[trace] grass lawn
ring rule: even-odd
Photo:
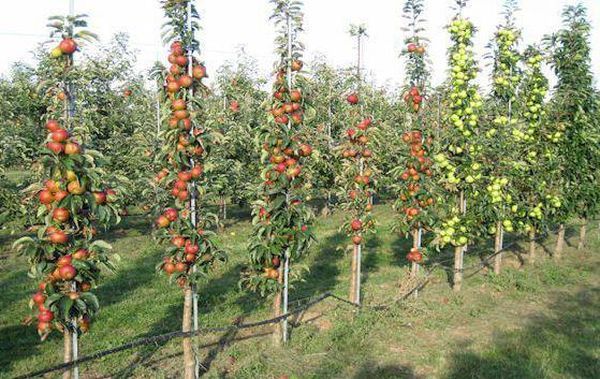
[[[465,280],[462,293],[454,294],[448,286],[448,270],[439,269],[418,298],[400,303],[386,310],[363,309],[358,312],[351,306],[328,299],[294,319],[290,343],[281,349],[273,346],[268,327],[203,336],[199,339],[202,364],[207,378],[278,378],[284,374],[293,378],[600,378],[600,239],[597,225],[590,226],[588,248],[576,251],[576,228],[568,228],[568,246],[560,265],[547,258],[533,267],[518,268],[516,256],[527,249],[520,245],[507,254],[507,267],[499,277],[482,270]],[[90,332],[81,339],[80,354],[84,355],[138,338],[180,329],[182,292],[153,270],[161,258],[161,248],[150,239],[149,220],[141,216],[133,216],[105,235],[121,258],[118,272],[105,278],[97,292],[102,309]],[[27,313],[27,302],[36,283],[26,277],[26,262],[9,251],[14,236],[0,235],[0,256],[10,255],[0,262],[0,377],[10,377],[62,362],[62,340],[58,332],[42,344],[34,328],[19,324]],[[241,211],[220,236],[230,256],[229,262],[216,270],[200,288],[201,325],[208,327],[226,326],[239,320],[248,322],[270,317],[270,301],[239,291],[237,284],[240,270],[244,263],[245,246],[251,227]],[[409,242],[388,231],[394,213],[383,203],[374,209],[379,222],[378,233],[368,242],[363,258],[363,297],[366,304],[384,303],[395,298],[409,285],[405,257]],[[347,298],[351,256],[338,248],[347,241],[337,230],[342,214],[318,219],[316,230],[319,241],[302,264],[309,270],[304,274],[305,281],[295,283],[291,296],[292,300],[330,291]],[[181,377],[182,358],[179,339],[168,342],[121,352],[81,366],[82,378],[119,377]],[[551,252],[555,236],[550,236],[543,244]],[[470,254],[466,264],[476,263],[480,259]]]

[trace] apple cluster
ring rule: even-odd
[[[172,169],[164,168],[156,174],[154,181],[168,190],[172,199],[169,204],[156,219],[155,223],[161,237],[170,242],[163,260],[157,267],[164,272],[182,288],[194,281],[193,266],[205,270],[215,261],[225,259],[222,253],[213,240],[215,233],[206,229],[208,221],[204,220],[201,225],[196,225],[198,211],[192,211],[190,200],[199,193],[198,188],[202,183],[204,171],[202,163],[207,154],[206,147],[208,138],[204,129],[197,127],[194,118],[194,113],[189,110],[193,100],[194,90],[198,90],[202,85],[201,80],[207,77],[205,66],[192,57],[190,62],[189,51],[181,40],[171,43],[168,60],[171,64],[166,77],[164,89],[170,104],[171,113],[167,123],[167,129],[164,133],[167,143],[164,149],[167,163]]]
[[[521,185],[524,189],[520,194],[522,199],[518,202],[522,204],[517,211],[515,204],[512,211],[518,215],[518,227],[526,232],[536,229],[543,223],[544,218],[560,208],[562,204],[561,198],[555,195],[551,189],[551,183],[535,174],[547,169],[547,165],[554,160],[556,144],[563,138],[564,124],[558,124],[551,128],[547,120],[544,99],[548,92],[548,80],[544,77],[541,65],[544,59],[540,51],[534,47],[529,47],[525,54],[525,72],[522,88],[523,94],[521,112],[522,123],[513,126],[512,133],[514,140],[522,145],[522,150],[527,152],[523,157],[523,164],[515,166],[522,174],[524,181]]]
[[[274,119],[275,123],[282,125],[287,125],[291,121],[294,125],[298,125],[302,124],[304,111],[302,108],[302,101],[303,97],[300,89],[288,89],[286,85],[287,77],[285,70],[281,70],[277,73],[275,84],[279,88],[274,92],[273,97],[276,101],[273,108],[271,109],[271,113]],[[304,64],[299,60],[294,60],[291,64],[291,68],[293,72],[297,72],[301,70]]]
[[[422,250],[416,247],[412,247],[406,257],[409,262],[418,263],[422,263],[423,259],[423,255]]]
[[[39,206],[37,214],[41,224],[33,227],[37,232],[35,237],[24,237],[15,242],[15,246],[28,257],[31,264],[30,276],[41,279],[36,293],[32,296],[30,305],[36,311],[38,332],[44,340],[53,328],[60,330],[76,328],[83,333],[89,329],[92,318],[99,308],[98,301],[92,291],[101,275],[100,265],[113,269],[106,253],[110,246],[104,241],[94,240],[98,224],[107,224],[118,219],[117,194],[114,189],[100,189],[100,180],[94,159],[97,153],[88,154],[58,119],[49,118],[44,125],[48,135],[45,147],[49,150],[42,161],[50,176],[37,191],[36,196]],[[49,114],[65,114],[61,109],[49,109]]]
[[[432,162],[427,153],[431,146],[432,140],[431,136],[425,139],[421,131],[416,130],[403,133],[402,140],[409,149],[409,157],[407,157],[404,171],[400,175],[400,179],[402,183],[399,201],[395,206],[401,210],[404,219],[400,221],[408,226],[416,225],[423,220],[419,217],[426,209],[434,204],[435,200],[427,188],[427,182],[433,175],[431,170]]]
[[[471,21],[459,15],[451,23],[448,28],[452,42],[449,52],[450,78],[449,109],[450,113],[446,120],[454,129],[445,151],[434,156],[435,168],[440,170],[443,175],[448,189],[453,192],[464,195],[466,189],[473,189],[475,183],[483,177],[480,164],[480,157],[483,150],[482,146],[477,143],[477,132],[479,121],[479,114],[483,105],[481,97],[477,91],[477,87],[473,82],[477,75],[478,71],[476,62],[474,58],[472,38],[474,33],[474,27]],[[437,239],[442,246],[451,243],[456,246],[462,246],[467,244],[472,233],[471,228],[472,220],[468,216],[462,215],[462,205],[452,207],[446,220],[439,229]]]
[[[370,133],[373,127],[373,120],[369,117],[363,117],[360,113],[360,99],[358,93],[352,93],[347,96],[346,100],[350,107],[350,120],[355,124],[346,129],[345,134],[346,139],[341,146],[341,157],[344,161],[344,171],[347,176],[344,180],[344,189],[346,200],[344,206],[349,213],[349,220],[346,226],[346,230],[354,245],[361,245],[364,240],[365,234],[371,230],[374,224],[371,214],[372,208],[371,200],[373,193],[373,171],[371,163],[373,152],[369,147]]]
[[[450,96],[451,102],[451,110],[450,121],[455,128],[465,137],[470,137],[477,126],[479,119],[477,112],[483,105],[480,95],[477,92],[475,87],[471,85],[471,81],[476,78],[477,70],[472,49],[472,44],[471,40],[473,29],[473,25],[469,20],[461,19],[457,19],[451,22],[450,31],[452,40],[454,44],[451,49],[450,54],[451,78],[452,79]]]
[[[57,120],[52,119],[47,121],[46,125],[45,125],[48,132],[48,140],[46,144],[46,147],[55,154],[77,155],[81,153],[81,148],[79,143],[74,140],[68,131],[61,126]]]
[[[508,184],[508,179],[504,177],[500,178],[501,177],[497,177],[492,179],[492,183],[486,187],[489,196],[492,204],[496,204],[500,203],[505,202],[509,204],[512,202],[512,197],[510,194],[506,194],[502,191]]]
[[[463,246],[467,244],[469,240],[468,235],[468,228],[464,225],[463,220],[457,216],[455,216],[448,220],[443,222],[439,234],[441,245],[451,244],[454,246]]]
[[[50,54],[52,58],[59,58],[65,56],[70,56],[76,52],[78,48],[76,41],[72,38],[63,38],[59,45],[52,49]]]
[[[263,130],[260,136],[263,142],[262,160],[264,165],[261,174],[262,182],[259,187],[260,199],[254,203],[253,221],[255,237],[249,242],[250,264],[242,275],[242,284],[251,290],[263,294],[275,292],[279,289],[282,278],[282,266],[287,254],[290,259],[295,259],[302,255],[313,238],[308,225],[312,216],[310,210],[304,203],[300,191],[306,185],[303,170],[306,160],[313,154],[313,149],[298,132],[303,123],[306,100],[302,89],[297,84],[303,65],[297,54],[291,61],[282,53],[282,59],[276,73],[272,100],[269,110],[271,121]],[[288,51],[283,46],[282,51]]]
[[[496,41],[498,48],[498,54],[496,66],[494,72],[494,84],[497,95],[510,98],[514,101],[514,89],[519,82],[521,77],[518,71],[513,69],[520,60],[520,55],[514,51],[514,46],[519,36],[518,32],[509,27],[504,28],[500,28],[496,34]]]
[[[420,110],[421,104],[423,100],[423,97],[422,97],[418,87],[414,86],[404,95],[403,99],[406,103],[414,112],[418,112]]]

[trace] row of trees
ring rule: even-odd
[[[2,108],[13,128],[0,128],[0,139],[16,141],[0,157],[6,167],[18,168],[30,161],[40,165],[40,175],[25,179],[34,183],[25,190],[34,196],[16,203],[14,189],[2,181],[0,196],[10,201],[0,213],[5,218],[38,202],[38,211],[23,219],[38,235],[19,239],[15,245],[30,258],[32,276],[41,279],[40,290],[33,298],[40,334],[45,337],[53,325],[65,333],[66,353],[79,332],[85,331],[100,304],[90,291],[99,281],[99,264],[112,268],[106,254],[109,244],[94,239],[96,226],[115,224],[128,205],[141,205],[139,199],[155,204],[156,238],[167,245],[164,260],[156,265],[184,290],[183,331],[197,330],[197,284],[225,255],[214,239],[219,220],[225,218],[227,201],[252,203],[254,228],[248,247],[249,264],[241,275],[241,286],[264,295],[274,295],[274,315],[286,313],[289,283],[302,274],[292,266],[308,251],[313,240],[311,198],[322,199],[326,210],[336,203],[350,215],[340,228],[349,234],[353,253],[350,300],[360,304],[360,256],[365,237],[375,223],[370,213],[374,199],[392,198],[398,215],[394,231],[412,236],[413,248],[406,254],[416,278],[419,266],[447,245],[454,247],[454,290],[460,290],[464,255],[468,246],[495,236],[495,272],[500,273],[504,232],[529,235],[531,261],[535,260],[535,236],[560,224],[556,256],[561,256],[565,221],[582,218],[581,245],[585,239],[585,220],[597,214],[600,201],[598,96],[593,87],[589,50],[590,27],[583,6],[566,7],[563,28],[537,45],[520,49],[520,31],[514,20],[516,1],[506,1],[505,18],[489,44],[493,86],[490,94],[482,94],[475,82],[479,69],[472,47],[475,25],[462,14],[467,1],[456,0],[456,15],[450,22],[449,79],[441,88],[430,87],[422,16],[424,0],[406,0],[404,8],[408,35],[402,55],[407,62],[406,81],[397,100],[366,82],[361,74],[360,53],[366,30],[362,25],[350,28],[359,45],[357,67],[337,71],[320,62],[307,75],[302,58],[302,4],[295,0],[273,0],[277,56],[272,93],[262,91],[251,62],[224,67],[217,75],[214,93],[201,82],[208,75],[200,56],[200,44],[195,37],[199,18],[192,1],[162,1],[167,20],[163,34],[169,47],[168,68],[158,64],[153,71],[158,87],[146,90],[142,77],[122,74],[131,70],[131,61],[114,52],[128,53],[124,37],[117,37],[94,63],[74,64],[74,54],[82,43],[93,39],[79,15],[52,19],[58,46],[33,69],[14,71],[12,80],[1,82],[0,90],[16,89],[19,96],[32,95],[31,105]],[[197,375],[191,338],[183,339],[186,378]],[[548,62],[559,79],[553,95],[548,100],[548,83],[541,68]],[[287,339],[286,322],[282,321],[277,339]],[[40,137],[39,119],[44,123],[49,134]],[[221,216],[211,213],[208,208],[218,202]],[[146,176],[149,169],[157,173],[153,179]]]

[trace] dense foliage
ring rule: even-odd
[[[163,198],[159,207],[160,214],[156,219],[156,236],[162,242],[168,243],[165,257],[158,267],[183,288],[188,288],[208,273],[214,263],[225,260],[225,255],[215,241],[215,232],[211,229],[217,221],[215,215],[207,212],[203,198],[208,192],[207,187],[209,183],[204,172],[204,162],[219,134],[207,128],[202,114],[203,98],[206,90],[201,80],[206,77],[206,68],[197,56],[199,43],[193,36],[198,27],[197,21],[198,15],[194,7],[186,2],[164,1],[162,5],[169,20],[165,27],[165,42],[170,43],[170,54],[168,59],[171,64],[164,85],[166,109],[169,113],[165,120],[160,136],[165,141],[157,157],[163,169],[156,176],[158,184],[164,189]],[[192,7],[192,21],[187,18],[188,6]]]
[[[253,203],[253,222],[255,229],[249,245],[250,263],[242,278],[242,284],[254,291],[264,294],[276,292],[281,286],[283,278],[283,263],[300,258],[307,250],[313,238],[309,228],[312,212],[302,200],[302,191],[305,184],[303,170],[304,163],[313,151],[312,146],[304,142],[305,138],[300,132],[306,116],[313,112],[308,101],[306,81],[300,72],[303,68],[302,56],[303,46],[298,40],[298,35],[302,28],[303,15],[300,2],[292,0],[272,0],[274,12],[271,18],[279,29],[275,42],[279,60],[276,71],[273,96],[269,109],[272,116],[262,129],[258,137],[262,144],[262,157],[263,167],[260,174],[262,182],[258,188],[259,199]]]
[[[28,274],[39,281],[38,291],[32,297],[31,305],[38,319],[37,329],[44,340],[54,327],[62,331],[85,332],[89,329],[92,319],[99,309],[99,301],[91,291],[99,282],[103,267],[111,269],[115,268],[107,256],[111,246],[104,241],[96,239],[97,227],[114,223],[119,221],[115,202],[117,193],[114,189],[103,187],[104,170],[97,165],[104,159],[101,154],[87,147],[88,131],[83,127],[73,102],[77,89],[71,78],[79,76],[79,71],[74,65],[74,54],[84,42],[92,40],[94,35],[80,28],[87,26],[83,16],[51,17],[52,37],[59,43],[50,54],[53,59],[47,62],[43,96],[47,108],[43,116],[46,132],[44,146],[35,157],[45,181],[32,184],[25,191],[29,196],[26,200],[30,209],[37,207],[33,229],[36,235],[23,237],[14,242],[15,247],[26,256],[31,266]]]

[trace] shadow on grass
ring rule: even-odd
[[[0,334],[2,342],[0,345],[0,373],[4,373],[9,372],[11,365],[17,362],[28,358],[39,353],[39,346],[42,342],[37,334],[35,326],[28,326],[17,324],[0,328]]]
[[[144,252],[134,261],[129,263],[129,267],[125,269],[120,268],[112,275],[107,275],[106,282],[97,289],[96,294],[104,306],[120,303],[130,297],[138,288],[150,285],[153,281],[157,279],[155,268],[156,263],[160,261],[161,253],[157,250],[148,252]]]
[[[377,270],[387,257],[377,250],[382,246],[382,242],[381,238],[377,235],[373,235],[368,238],[366,243],[362,251],[361,283],[361,285],[367,283],[370,273]]]
[[[415,374],[412,368],[399,365],[388,365],[380,366],[373,362],[369,362],[362,366],[353,378],[356,379],[371,379],[375,378],[380,379],[393,379],[408,378],[412,379],[419,378]]]
[[[315,257],[309,273],[305,278],[305,281],[296,284],[296,288],[294,291],[295,298],[299,298],[310,297],[324,293],[324,292],[333,290],[337,282],[337,278],[340,274],[340,270],[338,266],[338,261],[343,258],[347,261],[349,267],[351,256],[336,249],[346,243],[347,236],[340,232],[336,233],[328,237],[317,245],[318,251]]]
[[[2,291],[2,297],[0,297],[0,309],[6,310],[10,305],[17,301],[32,295],[37,289],[37,282],[27,277],[27,270],[20,269],[13,272],[0,281],[0,288]],[[23,312],[27,311],[27,307],[23,307]]]
[[[552,377],[600,378],[600,360],[593,352],[598,349],[598,335],[597,331],[600,326],[600,286],[579,292],[575,295],[560,295],[548,309],[551,314],[542,313],[534,316],[522,330],[501,333],[495,337],[493,344],[487,351],[475,352],[466,349],[452,354],[449,372],[445,377],[450,379],[477,378],[511,378],[528,379]]]
[[[140,215],[135,215],[123,217],[121,223],[105,231],[101,230],[98,237],[108,242],[113,243],[123,238],[139,236],[149,236],[152,231],[152,221],[151,216],[142,214]]]
[[[406,256],[412,247],[412,241],[410,237],[402,236],[398,236],[392,243],[392,254],[394,261],[395,265],[402,268],[411,266],[411,264],[406,258]]]
[[[0,378],[5,373],[10,371],[11,365],[24,360],[41,353],[41,348],[43,344],[56,346],[58,351],[62,351],[63,337],[62,333],[55,331],[50,334],[45,341],[41,341],[36,329],[35,319],[33,325],[23,325],[19,324],[9,325],[0,329]],[[29,372],[35,369],[40,369],[41,367],[29,368]],[[58,353],[62,360],[62,353]]]
[[[238,288],[237,284],[242,264],[237,264],[229,269],[222,275],[208,281],[204,284],[200,284],[198,289],[199,297],[199,315],[212,313],[220,305],[226,304],[228,296]],[[143,338],[174,331],[181,329],[182,309],[182,302],[169,306],[160,320],[151,325],[147,332],[135,338]],[[137,367],[147,365],[155,355],[167,342],[161,342],[141,348],[133,361],[112,376],[120,378],[131,377]],[[235,332],[225,332],[218,342],[204,346],[199,348],[214,346],[208,353],[201,365],[207,370],[218,354],[233,340],[237,339]],[[243,314],[248,314],[257,308],[259,299],[255,296],[243,293],[234,303],[239,306]],[[222,325],[204,325],[208,327],[216,327]],[[180,290],[174,287],[173,291]]]

